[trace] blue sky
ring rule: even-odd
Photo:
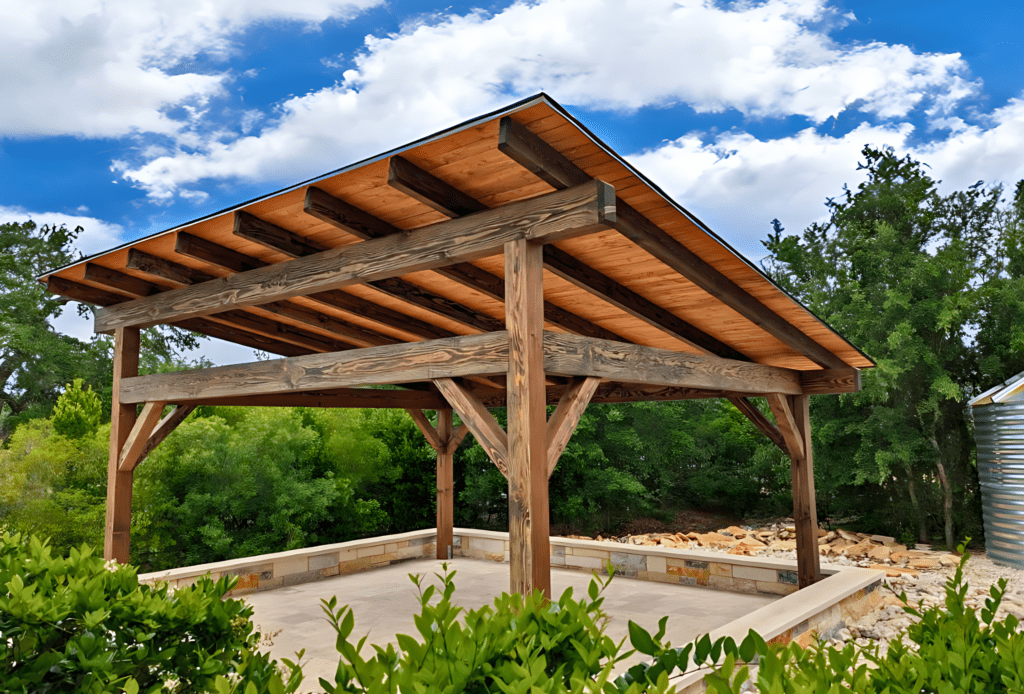
[[[948,190],[981,181],[1011,185],[1024,177],[1024,3],[768,0],[764,2],[544,0],[493,4],[312,0],[46,0],[0,5],[0,184],[0,220],[83,225],[79,248],[87,254],[164,229],[398,145],[544,90],[739,250],[757,261],[774,216],[793,232],[822,217],[824,199],[859,181],[855,166],[863,144],[890,145],[928,163]],[[90,329],[67,312],[57,326],[85,338]],[[216,361],[231,360],[227,351],[213,351]]]

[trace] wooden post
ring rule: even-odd
[[[437,472],[436,519],[437,523],[436,546],[436,557],[443,560],[451,558],[449,554],[453,543],[453,466],[454,448],[449,445],[452,438],[453,413],[451,409],[437,410],[437,426],[436,430],[438,438],[443,444],[437,451]]]
[[[122,378],[138,376],[140,336],[139,328],[116,328],[113,361],[113,398],[108,469],[107,501],[104,546],[104,558],[124,564],[129,562],[132,490],[134,474],[132,470],[121,472],[119,466],[122,450],[136,422],[136,408],[134,404],[124,405],[119,402]]]
[[[794,494],[794,517],[797,542],[799,587],[803,588],[820,580],[820,560],[817,539],[817,530],[816,501],[808,394],[790,397],[799,436],[803,439],[804,453],[802,459],[792,459],[791,471]]]
[[[509,522],[511,591],[526,594],[537,588],[550,598],[549,512],[546,431],[546,397],[544,367],[543,246],[522,239],[505,244],[506,318],[509,343],[509,360],[507,397],[509,478]]]
[[[795,395],[769,394],[767,398],[791,459],[791,478],[794,502],[794,520],[797,548],[798,584],[801,589],[820,580],[820,563],[817,540],[817,525],[808,395]]]

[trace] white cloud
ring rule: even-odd
[[[33,221],[40,226],[46,225],[57,226],[65,225],[69,230],[80,226],[84,229],[74,244],[74,249],[87,256],[110,248],[122,242],[124,230],[120,225],[108,222],[94,217],[58,212],[33,212],[21,207],[0,205],[0,223]]]
[[[886,145],[929,165],[929,174],[941,182],[940,191],[961,190],[981,179],[989,185],[1003,183],[1008,189],[1024,177],[1024,99],[1015,99],[989,116],[987,127],[959,125],[948,138],[922,144],[912,140],[913,127],[906,123],[886,126],[861,125],[838,139],[809,129],[787,137],[762,141],[744,132],[727,132],[706,143],[694,133],[652,150],[629,157],[630,162],[712,228],[730,240],[741,252],[756,260],[767,254],[760,242],[766,236],[773,218],[779,218],[790,233],[798,233],[811,223],[827,219],[824,199],[841,195],[844,182],[853,190],[865,177],[854,169],[864,144],[880,147]]]
[[[678,3],[667,0],[545,0],[516,3],[493,15],[478,10],[463,16],[421,19],[393,36],[369,36],[341,83],[279,104],[277,122],[266,123],[258,135],[217,141],[138,162],[123,175],[155,199],[172,200],[179,188],[206,179],[288,180],[308,176],[393,146],[508,102],[511,96],[546,90],[562,102],[594,108],[627,110],[684,103],[701,113],[735,109],[752,118],[799,115],[818,123],[854,104],[862,111],[896,119],[925,104],[939,116],[977,87],[963,78],[966,68],[959,54],[917,54],[905,46],[876,43],[842,46],[830,39],[827,28],[850,20],[826,6],[824,0],[771,0],[758,4],[739,3],[727,8],[709,0]]]
[[[222,90],[230,74],[195,63],[199,53],[220,60],[234,50],[233,36],[253,22],[278,19],[316,24],[330,17],[346,17],[383,0],[178,0],[172,3],[156,0],[51,0],[36,2],[0,2],[0,82],[0,137],[71,135],[91,137],[117,137],[133,133],[175,134],[201,113],[203,104]],[[173,107],[185,108],[185,118],[173,118],[166,113]]]

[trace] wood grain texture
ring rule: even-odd
[[[690,400],[701,399],[758,396],[754,394],[732,391],[704,390],[689,388],[616,382],[602,382],[589,402],[594,403],[613,403]],[[497,392],[473,388],[473,392],[487,408],[506,407],[506,394],[504,390]],[[557,405],[568,386],[562,385],[549,385],[547,389],[547,405]]]
[[[508,440],[506,432],[501,428],[480,400],[473,394],[451,379],[441,378],[434,381],[435,385],[463,422],[467,426],[490,459],[507,479],[509,475],[508,454]]]
[[[624,201],[619,199],[614,228],[643,249],[731,308],[781,341],[825,368],[849,368],[845,362],[810,338],[719,271],[661,229]],[[580,185],[589,175],[524,126],[507,117],[502,119],[498,149],[557,189]]]
[[[166,415],[157,425],[139,454],[136,463],[136,467],[161,443],[182,423],[195,408],[193,405],[179,405]]]
[[[71,281],[58,276],[50,276],[47,280],[47,292],[76,301],[101,306],[109,306],[129,301],[129,298],[123,295]]]
[[[786,445],[786,450],[795,464],[805,458],[805,442],[798,425],[791,398],[785,394],[767,394],[767,399],[772,412],[776,420],[777,426]]]
[[[175,262],[167,260],[133,248],[129,250],[125,267],[179,284],[186,285],[200,284],[214,280],[214,276]]]
[[[436,493],[436,555],[438,559],[444,560],[448,559],[453,545],[454,506],[453,463],[453,451],[448,448],[452,437],[453,413],[451,409],[445,408],[437,411],[437,423],[435,435],[440,444],[437,448]]]
[[[127,378],[122,381],[120,400],[123,404],[138,403],[159,399],[182,404],[218,398],[293,393],[370,385],[393,384],[483,374],[505,374],[508,368],[507,333],[500,332],[487,334],[367,348],[337,353],[315,354],[247,364]]]
[[[861,370],[848,368],[846,369],[829,369],[800,372],[801,383],[805,394],[827,394],[860,392],[861,388]]]
[[[92,263],[87,263],[84,272],[84,280],[120,291],[135,297],[148,296],[160,293],[168,288],[122,272]]]
[[[310,187],[307,191],[304,208],[306,212],[364,240],[401,233],[401,230],[373,216],[366,212],[315,187]],[[439,274],[466,287],[473,289],[491,298],[504,302],[504,279],[470,263],[459,263],[434,270]],[[615,340],[626,341],[619,335],[554,304],[545,301],[545,319],[552,324],[578,334]],[[454,211],[445,207],[443,211],[451,217],[455,217]],[[502,328],[483,327],[484,331]],[[415,168],[413,164],[406,162],[405,166]]]
[[[129,325],[146,326],[215,313],[232,308],[251,306],[372,281],[494,254],[510,239],[554,240],[565,235],[577,235],[605,228],[614,216],[614,191],[604,183],[597,182],[421,228],[414,231],[341,247],[200,284],[97,310],[95,328],[99,332]]]
[[[544,335],[545,370],[551,374],[571,376],[594,376],[613,381],[690,388],[701,390],[732,391],[757,394],[772,393],[798,394],[802,392],[797,372],[759,364],[683,353],[666,350],[549,332]]]
[[[709,354],[742,361],[751,361],[746,355],[706,333],[608,277],[587,266],[552,244],[544,248],[544,263],[546,268],[562,278],[655,327]]]
[[[387,184],[394,188],[449,217],[458,217],[484,210],[488,207],[437,177],[427,172],[400,156],[396,155],[390,158]]]
[[[551,598],[546,397],[543,310],[543,246],[519,238],[505,245],[506,313],[509,356],[507,383],[507,416],[509,472],[509,525],[511,592],[525,594],[539,589],[547,598]]]
[[[113,401],[108,465],[107,498],[104,539],[104,558],[127,565],[130,555],[130,534],[133,481],[133,471],[119,471],[121,452],[136,421],[136,405],[120,403],[123,383],[129,378],[137,376],[139,364],[140,334],[138,328],[119,328],[114,335],[113,374]]]
[[[744,397],[728,397],[727,399],[749,420],[753,423],[755,427],[784,452],[788,454],[788,449],[784,438],[779,428],[766,417],[757,406],[748,399]]]
[[[303,237],[257,217],[247,212],[240,210],[234,213],[234,235],[260,244],[273,250],[279,250],[293,257],[307,256],[324,250],[317,245],[311,244]]]
[[[444,440],[439,437],[439,433],[434,424],[430,422],[426,415],[421,409],[415,408],[406,408],[406,411],[410,416],[431,447],[437,452],[442,452],[445,446],[447,436]]]
[[[401,313],[380,306],[369,300],[339,291],[310,294],[308,298],[322,304],[364,317],[382,325],[402,330],[425,339],[435,339],[455,336],[453,333]],[[179,232],[176,237],[175,252],[237,273],[268,266],[269,263],[183,232]],[[357,345],[388,344],[396,341],[388,337],[335,318],[325,316],[327,322],[320,318],[323,314],[317,313],[316,321],[333,332]],[[279,312],[301,310],[305,310],[293,303],[276,302],[261,306],[264,311]],[[288,305],[288,309],[276,309],[283,305]]]
[[[284,407],[338,408],[425,409],[435,409],[447,407],[447,402],[438,395],[431,392],[408,390],[388,390],[368,388],[341,388],[328,391],[320,391],[212,398],[192,401],[193,405],[219,406]]]
[[[553,473],[562,453],[569,442],[588,404],[601,382],[599,378],[582,378],[573,380],[565,390],[560,398],[555,411],[547,422],[546,433],[546,454],[549,478]]]
[[[800,435],[804,443],[804,458],[791,467],[792,480],[794,493],[794,519],[796,532],[799,587],[803,588],[821,580],[820,561],[817,542],[817,528],[816,499],[813,469],[813,452],[809,411],[809,395],[791,397],[791,407],[794,413]]]
[[[455,451],[464,439],[471,431],[468,425],[463,422],[452,434],[448,441],[446,448],[446,453],[454,454]]]
[[[154,430],[160,421],[166,402],[157,401],[155,402],[147,402],[143,407],[121,451],[118,466],[118,472],[124,472],[133,471],[141,458],[141,454]]]

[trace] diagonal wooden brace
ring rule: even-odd
[[[548,420],[546,434],[548,471],[549,478],[554,471],[560,457],[575,430],[586,407],[600,383],[600,377],[576,378],[561,396],[555,411]]]
[[[474,395],[451,379],[436,379],[434,383],[440,392],[459,415],[463,422],[473,434],[491,460],[507,479],[508,476],[508,438],[506,433],[497,423],[482,402]]]
[[[141,458],[141,454],[145,447],[151,434],[159,422],[166,402],[147,402],[129,434],[128,438],[121,450],[118,465],[118,472],[127,472],[133,470]]]

